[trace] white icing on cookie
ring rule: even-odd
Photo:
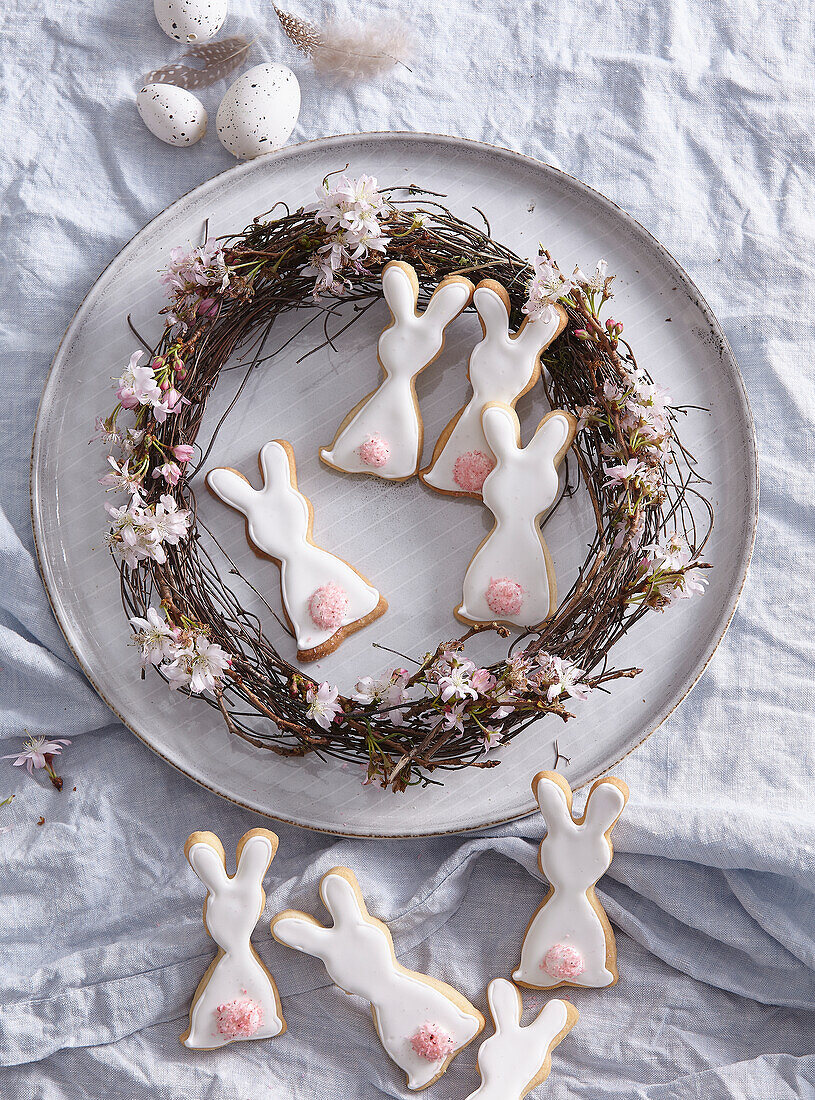
[[[362,996],[371,1003],[377,1031],[387,1054],[406,1072],[410,1089],[423,1089],[442,1072],[451,1058],[477,1035],[483,1026],[483,1017],[456,992],[442,983],[432,984],[422,975],[406,969],[395,959],[390,935],[386,925],[368,914],[352,873],[344,868],[337,868],[325,874],[320,885],[321,897],[333,920],[333,927],[326,928],[304,913],[286,911],[272,919],[272,934],[280,942],[321,959],[332,981],[346,992]],[[411,1040],[428,1021],[451,1038],[452,1053],[441,1061],[431,1062],[414,1051]],[[468,1012],[444,992],[444,987],[469,1006]]]
[[[415,377],[441,353],[446,326],[470,303],[473,287],[468,280],[458,277],[443,280],[436,289],[423,313],[417,313],[418,282],[413,267],[400,261],[391,261],[385,266],[382,276],[383,292],[393,318],[392,322],[381,334],[378,344],[378,358],[385,376],[377,389],[367,397],[340,428],[330,447],[321,449],[320,456],[327,464],[349,473],[365,473],[391,480],[405,479],[417,473],[421,455],[423,432],[415,394]],[[374,452],[368,445],[373,440],[382,440],[385,445]]]
[[[523,984],[539,988],[549,988],[561,984],[595,987],[610,986],[616,979],[616,955],[613,932],[594,890],[594,885],[610,866],[613,849],[608,835],[622,812],[628,797],[627,787],[619,780],[601,779],[591,788],[583,820],[576,821],[571,814],[571,791],[566,781],[555,773],[540,773],[532,787],[547,825],[547,833],[540,845],[539,864],[550,885],[550,892],[529,925],[523,943],[520,965],[512,976]],[[541,967],[553,945],[571,945],[582,957],[584,968],[580,974],[568,979],[557,979]]]
[[[561,1000],[550,1000],[534,1020],[526,1026],[521,1027],[522,1003],[518,989],[508,980],[497,978],[489,984],[487,992],[488,1000],[495,1027],[495,1033],[485,1040],[479,1048],[477,1062],[482,1081],[480,1086],[467,1100],[523,1100],[546,1063],[553,1048],[576,1021],[576,1012],[570,1018],[566,1003]]]
[[[539,525],[541,517],[555,501],[558,489],[557,468],[574,435],[575,425],[569,414],[558,409],[544,417],[526,448],[520,447],[520,426],[516,413],[509,405],[489,404],[482,412],[483,426],[487,441],[496,458],[496,465],[483,484],[483,500],[495,516],[495,526],[479,547],[468,567],[463,582],[463,600],[456,614],[465,621],[476,623],[498,621],[520,627],[537,626],[546,619],[555,596],[554,572]]]
[[[540,375],[540,354],[554,339],[563,326],[565,313],[560,309],[550,310],[546,319],[526,320],[515,335],[509,333],[509,312],[505,299],[491,280],[476,287],[473,299],[485,334],[470,356],[468,374],[473,393],[468,403],[450,422],[437,443],[431,464],[420,476],[428,485],[440,491],[480,496],[454,477],[456,462],[462,455],[490,451],[482,427],[482,411],[489,402],[496,402],[514,406],[519,397],[534,385]]]
[[[220,499],[246,516],[250,539],[259,549],[280,563],[282,599],[286,613],[295,633],[298,651],[312,650],[323,644],[341,628],[347,627],[371,614],[380,604],[380,593],[346,562],[311,542],[311,511],[309,501],[296,489],[296,475],[289,449],[280,440],[266,443],[260,452],[260,463],[264,481],[262,490],[255,490],[243,476],[228,468],[214,468],[207,475],[207,483]],[[314,620],[310,608],[312,598],[319,588],[334,584],[348,597],[339,626],[320,627]]]
[[[263,880],[276,849],[276,837],[265,830],[245,837],[240,847],[236,873],[232,878],[226,874],[222,849],[203,840],[197,841],[189,847],[187,855],[191,867],[208,891],[204,914],[206,930],[220,948],[213,969],[203,976],[191,1009],[189,1030],[181,1040],[186,1047],[194,1049],[215,1049],[233,1040],[218,1031],[218,1007],[234,1000],[250,999],[262,1009],[262,1023],[250,1037],[258,1039],[276,1036],[285,1030],[274,981],[251,947],[250,938],[265,903]]]

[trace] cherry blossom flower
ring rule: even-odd
[[[594,272],[591,276],[586,275],[577,265],[573,273],[573,281],[584,290],[590,292],[604,291],[607,277],[608,262],[604,259],[599,259]]]
[[[648,606],[661,611],[677,602],[703,593],[707,583],[698,566],[692,559],[691,551],[683,537],[674,532],[663,545],[645,547],[645,554],[640,567],[640,588],[628,599],[630,604],[644,603]]]
[[[52,784],[57,790],[61,791],[63,786],[63,779],[55,773],[52,762],[53,758],[62,754],[62,745],[71,745],[71,740],[66,738],[59,738],[49,739],[42,737],[27,737],[24,741],[22,747],[18,752],[4,755],[0,759],[12,759],[14,768],[25,765],[29,774],[33,775],[34,770],[45,769]]]
[[[372,253],[385,253],[390,239],[384,234],[380,219],[388,213],[388,204],[378,192],[376,179],[369,176],[362,176],[355,180],[342,175],[337,182],[331,185],[327,181],[317,191],[319,202],[311,208],[315,213],[315,220],[326,228],[327,238],[315,251],[310,262],[303,270],[304,275],[315,276],[314,298],[326,293],[342,295],[351,284],[344,272],[358,274],[365,271],[364,264]]]
[[[560,298],[567,296],[576,284],[573,279],[566,279],[545,255],[538,255],[529,261],[534,271],[529,283],[527,300],[521,310],[532,320],[539,320],[549,321],[553,306]]]
[[[64,738],[57,738],[50,740],[43,737],[28,737],[19,752],[3,755],[0,759],[14,759],[14,767],[25,765],[29,774],[33,774],[34,769],[41,769],[47,767],[46,754],[54,756],[62,754],[62,745],[70,745],[72,740]]]
[[[172,452],[176,460],[181,464],[185,464],[192,460],[194,453],[194,446],[187,444],[179,444],[172,448]]]
[[[685,539],[676,532],[661,545],[653,545],[647,546],[643,549],[649,556],[654,566],[659,569],[674,571],[681,570],[691,562],[691,551]]]
[[[387,708],[397,707],[407,700],[406,685],[410,675],[406,669],[401,668],[379,678],[363,677],[356,684],[356,690],[353,696],[354,700],[364,705],[376,705]],[[395,709],[390,712],[389,717],[392,723],[397,726],[403,724],[404,716],[400,710]]]
[[[204,633],[199,633],[190,645],[176,652],[175,658],[171,663],[160,665],[160,671],[166,676],[171,690],[187,687],[192,694],[200,694],[207,690],[213,691],[226,669],[231,667],[231,656],[216,643],[209,642]]]
[[[456,730],[463,733],[464,706],[463,702],[455,705],[447,705],[431,721],[431,726],[435,729],[441,724],[445,730]]]
[[[131,457],[142,443],[145,435],[145,431],[141,429],[137,429],[128,427],[120,441],[120,446],[124,457]]]
[[[338,689],[330,686],[327,682],[323,682],[316,690],[312,685],[307,689],[306,698],[309,704],[306,715],[325,729],[329,729],[335,717],[342,712],[342,706],[340,702]]]
[[[179,509],[176,501],[170,495],[164,495],[154,507],[145,505],[137,492],[132,497],[128,505],[117,508],[105,505],[113,524],[106,540],[111,550],[133,569],[141,561],[151,558],[161,564],[166,561],[166,554],[162,544],[176,545],[187,533],[191,520],[191,513],[185,509]]]
[[[628,485],[643,479],[647,472],[647,467],[636,458],[631,458],[626,463],[613,466],[606,466],[605,471],[607,478],[605,485]]]
[[[166,494],[161,496],[159,503],[155,507],[155,511],[149,522],[151,532],[158,542],[166,542],[171,545],[177,545],[179,541],[185,537],[192,521],[190,510],[180,509],[177,502],[172,496]]]
[[[374,235],[380,231],[379,218],[387,211],[387,204],[378,191],[378,183],[375,177],[363,175],[355,180],[343,175],[333,184],[329,185],[327,179],[316,192],[319,201],[313,208],[316,220],[325,226],[330,233],[342,228],[356,234],[368,233]]]
[[[541,690],[545,690],[548,703],[554,702],[562,693],[585,702],[591,690],[591,686],[580,679],[587,674],[573,663],[568,662],[557,656],[541,651],[537,658],[541,668],[538,680],[538,685]]]
[[[479,668],[472,672],[470,679],[470,683],[473,689],[480,695],[485,695],[493,689],[496,684],[496,677],[486,669]]]
[[[211,292],[223,293],[230,284],[230,270],[226,262],[222,247],[216,240],[211,239],[202,246],[185,251],[183,247],[176,247],[171,250],[169,263],[160,275],[161,281],[167,289],[174,307],[169,319],[171,324],[190,322],[198,315],[210,316],[217,312],[218,304]]]
[[[136,350],[131,357],[128,366],[118,380],[116,392],[117,398],[124,408],[133,409],[140,405],[154,404],[161,400],[161,392],[152,367],[137,365],[144,353]]]
[[[91,438],[89,442],[95,442],[100,441],[106,446],[120,446],[122,442],[122,438],[115,426],[115,421],[113,417],[104,418],[98,415],[95,419],[95,433]]]
[[[172,387],[163,396],[161,400],[153,404],[153,416],[158,423],[164,423],[168,415],[179,412],[182,406],[190,403],[188,399],[182,396],[178,390]]]
[[[126,491],[132,494],[140,493],[142,485],[141,476],[129,470],[129,460],[121,464],[112,456],[108,456],[108,463],[112,467],[111,471],[99,479],[99,484],[105,486],[106,492],[115,491]]]
[[[445,703],[452,699],[477,699],[478,692],[471,682],[471,675],[475,670],[474,663],[448,651],[443,656],[437,674],[437,684],[440,697]]]
[[[152,472],[152,478],[155,479],[163,478],[166,483],[173,486],[177,485],[181,477],[181,469],[176,462],[167,461],[159,467],[154,468]]]
[[[178,654],[179,648],[178,643],[179,631],[175,628],[151,606],[146,613],[146,618],[132,616],[129,621],[137,630],[133,641],[141,648],[142,668],[150,664],[157,665],[166,660],[174,660]]]

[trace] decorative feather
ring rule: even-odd
[[[216,42],[210,42],[192,46],[176,61],[145,75],[142,83],[167,83],[189,90],[206,87],[229,75],[243,62],[251,44],[245,37],[238,35]],[[185,59],[195,60],[203,63],[202,68],[195,68],[182,64]]]
[[[372,78],[400,63],[407,68],[401,57],[407,54],[410,40],[408,32],[399,24],[387,22],[376,25],[347,24],[333,21],[325,24],[322,28],[311,22],[279,9],[275,4],[274,9],[285,33],[295,47],[311,60],[317,72],[348,84]]]

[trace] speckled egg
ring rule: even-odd
[[[189,91],[169,84],[151,83],[142,87],[136,98],[137,109],[144,123],[151,133],[162,141],[174,146],[189,146],[199,141],[206,133],[208,118],[207,111],[199,99]]]
[[[168,36],[180,42],[188,43],[208,41],[216,35],[224,23],[227,14],[228,0],[154,0],[154,9],[156,17],[161,27]]]
[[[230,86],[219,107],[216,118],[216,126],[219,138],[226,149],[239,159],[251,159],[281,147],[289,137],[298,119],[301,99],[299,84],[294,73],[286,65],[271,63],[255,66],[244,73]]]

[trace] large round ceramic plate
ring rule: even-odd
[[[642,742],[668,715],[700,676],[735,611],[751,552],[757,505],[756,457],[751,416],[738,368],[718,324],[687,275],[644,229],[598,193],[551,167],[503,150],[454,139],[418,134],[371,134],[328,138],[289,148],[225,172],[176,202],[139,233],[104,272],[78,311],[59,349],[42,400],[33,449],[32,492],[34,527],[42,570],[57,618],[81,666],[104,700],[141,739],[181,771],[222,795],[270,816],[316,829],[362,836],[419,835],[473,829],[531,812],[530,775],[554,764],[553,738],[570,761],[568,776],[574,787],[591,780]],[[229,737],[218,715],[202,702],[171,694],[155,674],[142,681],[119,600],[118,576],[103,546],[104,515],[87,443],[94,416],[112,407],[111,382],[135,347],[125,314],[151,339],[159,333],[162,292],[156,274],[175,244],[200,241],[205,220],[212,235],[237,231],[281,198],[294,207],[309,201],[324,176],[347,165],[351,174],[373,173],[383,185],[417,183],[448,196],[447,204],[465,218],[475,205],[488,214],[494,237],[527,255],[543,240],[565,271],[605,256],[616,275],[614,313],[622,318],[638,356],[680,404],[705,407],[683,424],[683,437],[710,479],[717,524],[705,555],[714,565],[705,597],[643,620],[614,650],[615,664],[644,664],[645,673],[579,705],[567,726],[545,719],[500,752],[500,768],[437,774],[444,785],[393,794],[362,784],[361,768],[316,758],[287,760]],[[306,333],[253,378],[220,433],[209,465],[227,464],[256,477],[256,452],[269,438],[288,438],[297,452],[300,487],[314,501],[316,540],[351,561],[388,596],[390,612],[308,671],[347,690],[360,675],[381,673],[390,656],[372,643],[419,655],[459,630],[453,617],[464,567],[489,526],[483,507],[440,497],[413,480],[400,485],[339,475],[318,463],[317,447],[328,443],[345,412],[377,383],[375,339],[385,320],[384,306],[367,314],[332,347],[297,362],[316,341]],[[466,393],[465,359],[481,330],[468,314],[453,325],[443,357],[419,381],[428,450]],[[245,541],[243,523],[204,491],[198,493],[202,517],[272,605],[279,597],[275,567],[255,558]],[[584,500],[559,508],[546,530],[562,592],[568,589],[583,558],[593,522]],[[242,372],[224,373],[202,426],[204,437],[224,411]],[[525,438],[542,413],[539,396],[528,395],[519,406]],[[275,643],[288,654],[292,645],[260,605]],[[282,327],[278,344],[294,329]]]

